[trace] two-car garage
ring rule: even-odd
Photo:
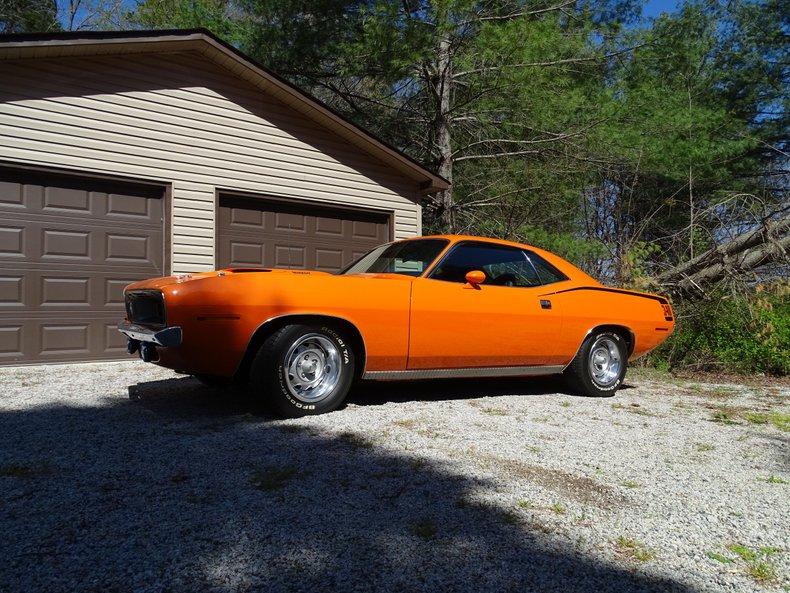
[[[83,33],[0,37],[0,216],[0,365],[117,359],[125,356],[125,342],[115,328],[123,313],[123,287],[138,279],[226,267],[285,267],[337,271],[379,243],[420,234],[421,196],[449,187],[447,182],[204,31]]]
[[[161,185],[59,174],[41,170],[0,167],[0,362],[11,363],[114,359],[125,353],[125,340],[115,327],[123,314],[123,287],[137,280],[166,274],[169,189]],[[336,272],[370,249],[390,239],[390,216],[378,212],[310,206],[302,203],[220,194],[217,201],[217,267],[281,267]]]

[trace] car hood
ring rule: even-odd
[[[315,270],[252,268],[226,268],[224,269],[207,272],[186,273],[138,281],[127,286],[125,290],[160,290],[166,287],[178,284],[194,282],[219,277],[254,274],[258,275],[263,274],[270,275],[273,279],[287,275],[308,277],[323,276],[333,276],[337,279],[359,277],[386,279],[408,279],[409,277],[399,274],[358,274],[346,276],[342,275],[338,276],[322,271]]]

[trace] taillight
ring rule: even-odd
[[[666,321],[672,321],[673,319],[673,312],[671,307],[669,303],[662,303],[662,308],[664,315],[664,317]]]

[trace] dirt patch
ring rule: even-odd
[[[514,477],[532,482],[583,504],[592,505],[602,509],[608,509],[618,505],[627,504],[627,500],[611,487],[592,478],[534,464],[530,464],[515,460],[505,459],[492,456],[480,456],[485,468],[507,475],[512,479]]]

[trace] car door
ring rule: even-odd
[[[561,330],[561,313],[551,302],[550,297],[541,297],[548,292],[526,252],[518,248],[490,243],[468,241],[457,244],[434,268],[428,276],[416,279],[412,286],[408,369],[470,368],[475,367],[547,365],[557,363],[558,337]],[[486,280],[476,288],[465,281],[465,274],[473,269],[486,273]]]

